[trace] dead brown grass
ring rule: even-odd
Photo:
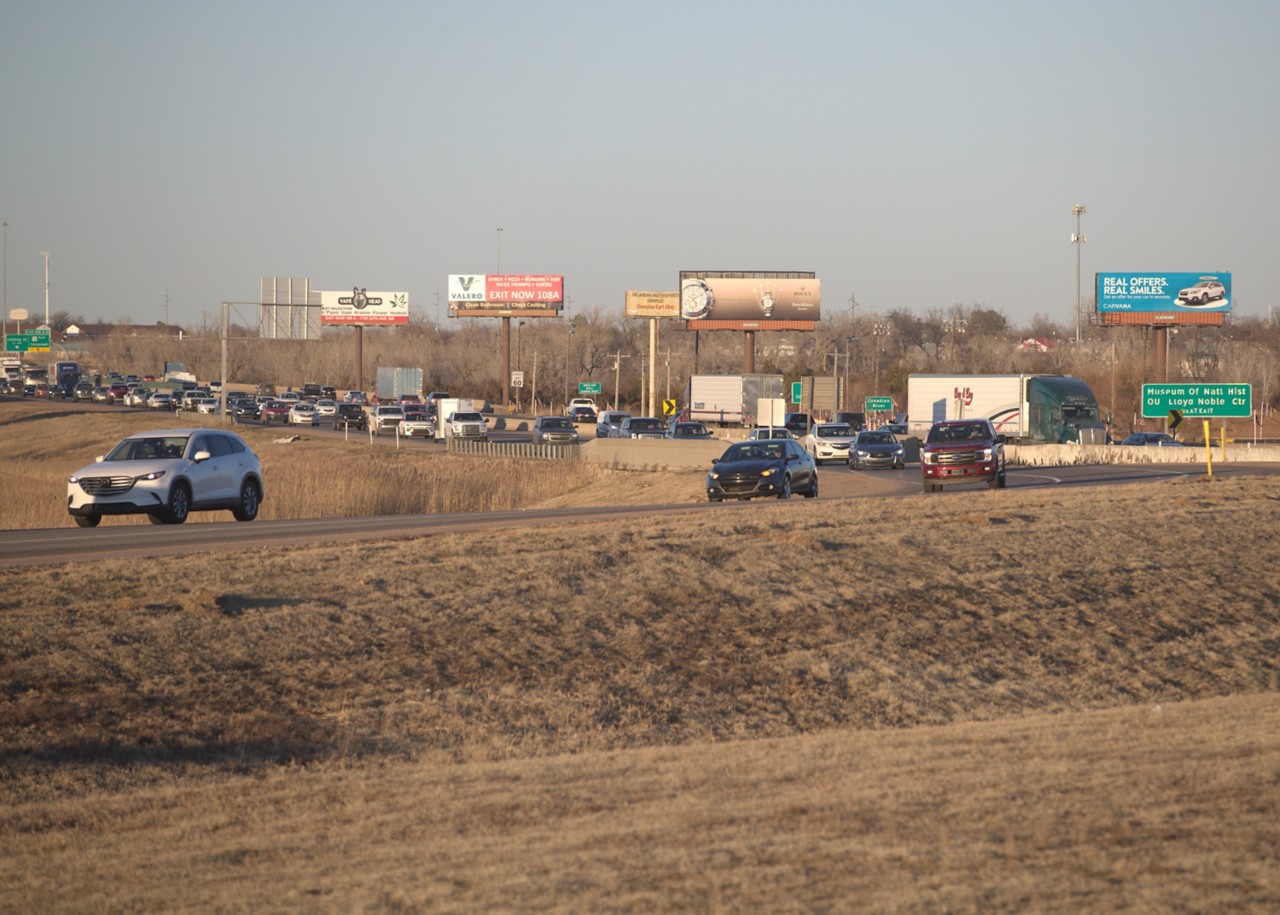
[[[13,910],[132,908],[887,910],[1275,910],[1280,893],[1280,587],[1271,571],[1280,552],[1280,501],[1268,479],[1109,488],[1104,491],[985,491],[922,499],[765,505],[662,518],[338,547],[0,571],[0,898]]]

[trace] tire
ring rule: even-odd
[[[782,490],[779,495],[779,500],[789,500],[792,495],[791,477],[788,475],[784,477]]]
[[[244,522],[253,521],[257,516],[260,507],[261,497],[261,489],[255,480],[244,480],[241,488],[239,506],[231,511],[237,521]]]
[[[807,499],[812,499],[818,497],[818,477],[816,473],[812,477],[810,486],[803,496]]]
[[[165,511],[159,517],[160,523],[169,524],[183,524],[189,516],[191,495],[187,483],[177,483],[171,488],[167,505]]]
[[[938,490],[938,486],[926,480],[923,484],[923,491],[926,493],[933,493]]]
[[[707,500],[711,503],[719,503],[722,499],[718,496],[714,495],[709,495]]]
[[[95,514],[81,516],[75,516],[75,520],[78,526],[82,528],[93,528],[98,526],[102,516]]]

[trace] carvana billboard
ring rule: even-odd
[[[1229,312],[1231,297],[1231,273],[1177,273],[1133,272],[1129,273],[1098,273],[1096,290],[1099,313],[1196,312]]]

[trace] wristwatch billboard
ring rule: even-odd
[[[694,319],[705,318],[711,310],[713,305],[713,294],[711,288],[700,278],[690,278],[683,282],[681,292],[681,316],[686,319]]]

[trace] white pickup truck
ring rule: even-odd
[[[460,411],[449,414],[446,420],[450,436],[455,438],[486,441],[488,437],[488,426],[482,414],[478,412],[467,412]]]

